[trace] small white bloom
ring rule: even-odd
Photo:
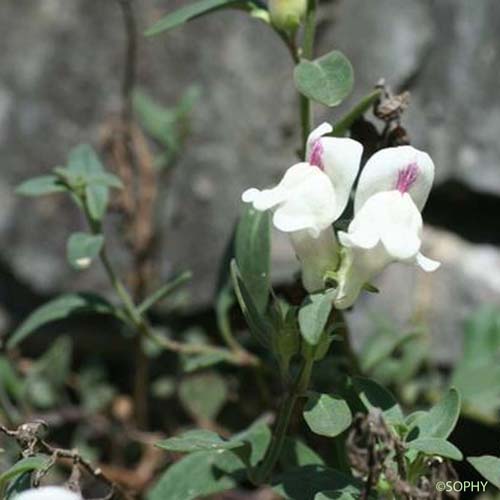
[[[369,197],[376,193],[383,191],[398,190],[409,194],[417,207],[421,211],[426,203],[434,178],[434,163],[428,154],[411,146],[400,146],[383,149],[374,154],[367,162],[361,174],[357,188],[355,200],[355,211],[359,210]]]
[[[368,161],[360,177],[355,199],[355,216],[349,227],[348,232],[339,232],[339,241],[347,248],[345,261],[339,274],[339,288],[335,302],[336,308],[343,309],[352,305],[365,284],[369,282],[389,264],[396,261],[419,265],[425,271],[430,272],[438,268],[440,264],[422,255],[420,251],[423,223],[420,211],[424,206],[432,185],[434,173],[434,164],[428,155],[409,146],[394,148],[388,148],[377,153]]]
[[[260,190],[253,188],[244,192],[241,199],[245,202],[252,203],[256,210],[263,211],[274,208],[273,223],[280,231],[291,232],[306,230],[314,237],[318,236],[322,230],[329,226],[335,218],[336,203],[334,189],[328,177],[324,172],[308,163],[298,163],[287,170],[283,178],[277,186],[271,189]]]
[[[254,188],[246,190],[241,197],[244,202],[251,203],[256,210],[264,211],[270,209],[274,210],[273,223],[278,230],[289,233],[297,256],[303,267],[303,280],[305,288],[310,292],[321,288],[324,271],[335,267],[337,260],[337,245],[331,225],[338,219],[346,207],[351,189],[358,172],[363,149],[361,144],[351,139],[327,137],[322,137],[332,131],[331,125],[324,123],[309,134],[306,151],[306,161],[292,166],[288,169],[280,182],[274,188],[261,190]]]
[[[14,497],[15,500],[82,500],[82,497],[78,494],[64,488],[55,486],[45,486],[47,487],[34,488],[26,491]]]

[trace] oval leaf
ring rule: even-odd
[[[408,440],[415,438],[431,437],[444,439],[448,438],[455,426],[459,417],[461,404],[461,400],[459,392],[455,389],[451,388],[438,404],[432,407],[430,411],[426,412],[421,416],[415,419],[413,424],[414,428],[410,432]]]
[[[318,493],[313,500],[355,500],[354,496],[348,492],[336,490],[337,491],[326,491]]]
[[[442,457],[460,461],[464,458],[459,449],[455,447],[452,443],[441,438],[427,437],[419,439],[417,439],[407,444],[408,448],[430,455],[437,455]]]
[[[355,377],[352,382],[355,389],[361,401],[367,410],[374,408],[379,408],[383,413],[384,417],[388,422],[395,423],[403,422],[404,417],[401,408],[391,393],[383,387],[378,384],[373,380],[367,378]]]
[[[334,437],[340,434],[349,427],[352,421],[352,414],[346,401],[334,395],[310,392],[308,398],[303,414],[305,420],[312,432],[323,436]]]
[[[145,32],[145,36],[153,36],[181,25],[195,18],[223,8],[231,7],[250,8],[250,2],[239,0],[202,0],[190,4],[177,10],[172,13],[167,15],[161,19]]]
[[[101,221],[106,212],[109,199],[109,190],[107,186],[100,184],[88,184],[85,189],[85,199],[88,211],[93,221]]]
[[[485,456],[472,457],[468,457],[467,460],[482,476],[495,486],[500,489],[500,458],[494,457],[495,456],[483,455]]]
[[[22,474],[43,468],[47,463],[49,461],[49,457],[42,455],[38,455],[30,457],[22,459],[0,475],[0,492],[7,482],[16,477]]]
[[[111,315],[115,313],[114,307],[107,301],[101,297],[94,294],[84,293],[75,293],[73,294],[66,294],[46,303],[31,313],[19,327],[14,332],[7,342],[7,347],[12,348],[29,335],[44,325],[51,322],[64,319],[72,315],[86,313],[109,314]]]
[[[25,196],[35,197],[65,191],[66,187],[61,183],[57,177],[53,175],[44,175],[46,176],[41,176],[30,179],[20,184],[16,189],[16,193]]]
[[[354,81],[353,70],[352,66],[348,59],[339,51],[333,51],[313,61],[303,60],[296,66],[294,73],[295,84],[299,92],[310,99],[327,106],[332,107],[339,105],[350,93],[352,89]]]
[[[188,453],[197,451],[226,450],[239,448],[247,445],[243,442],[238,440],[224,440],[217,434],[211,431],[200,429],[189,431],[179,436],[170,438],[155,444],[160,448],[176,452],[184,452]]]
[[[91,234],[78,232],[73,234],[69,239],[67,245],[67,257],[70,265],[76,269],[80,270],[88,268],[94,259],[99,255],[104,243],[104,237],[101,235],[93,235]]]
[[[287,500],[314,500],[317,492],[334,491],[340,491],[352,494],[355,498],[359,498],[362,483],[353,477],[323,466],[313,465],[309,465],[286,470],[279,478],[279,483],[273,486],[274,490],[283,498]]]
[[[298,316],[300,331],[305,341],[309,344],[314,346],[318,344],[321,338],[329,317],[332,307],[332,302],[336,291],[326,291],[328,292],[313,294],[308,296],[304,305],[300,308]]]
[[[179,398],[181,403],[188,413],[197,419],[204,421],[211,421],[217,416],[226,402],[228,395],[228,389],[224,378],[214,372],[204,372],[184,378],[179,387]]]
[[[170,466],[153,487],[146,495],[146,500],[196,500],[220,492],[234,488],[238,480],[232,475],[238,470],[242,468],[241,462],[228,452],[216,453],[211,452],[199,452],[188,455],[181,460]]]
[[[257,309],[261,314],[265,311],[268,303],[269,293],[271,285],[270,280],[270,252],[271,248],[270,239],[270,217],[269,212],[262,212],[255,210],[252,206],[247,206],[246,210],[238,222],[235,239],[235,258],[242,278],[248,291],[252,298]]]
[[[256,340],[265,347],[270,347],[271,331],[271,327],[266,318],[261,315],[250,294],[244,282],[241,277],[236,261],[234,259],[231,263],[231,271],[232,281],[237,299],[241,309],[244,315],[250,331]]]

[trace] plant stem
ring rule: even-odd
[[[278,413],[271,443],[261,464],[258,468],[255,475],[255,480],[257,484],[261,484],[268,480],[280,456],[286,437],[290,421],[292,415],[298,399],[307,389],[309,385],[314,360],[312,357],[305,360],[295,381],[286,395],[281,404]]]
[[[113,267],[107,253],[104,245],[99,256],[111,284],[121,301],[125,314],[123,319],[144,338],[151,340],[159,346],[167,350],[174,352],[191,355],[200,354],[220,354],[229,362],[236,365],[255,366],[259,364],[258,359],[246,351],[233,352],[227,349],[201,344],[187,344],[156,335],[146,319],[135,304],[127,288],[118,276]],[[101,234],[102,228],[92,220],[86,208],[84,210],[91,231],[95,234]],[[85,202],[82,206],[86,207]]]
[[[316,22],[316,0],[309,0],[305,21],[304,35],[301,56],[310,61],[314,55],[314,46]],[[312,127],[312,121],[313,123],[311,101],[304,95],[300,94],[300,112],[302,131],[302,157],[304,157],[306,152],[307,140]]]
[[[377,89],[362,98],[350,111],[338,120],[331,135],[338,137],[344,136],[356,120],[368,110],[379,98],[382,93],[382,89]]]

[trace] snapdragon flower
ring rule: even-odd
[[[44,486],[46,487],[35,488],[25,491],[14,497],[14,500],[82,500],[82,497],[78,494],[64,488],[56,486]]]
[[[342,245],[346,247],[342,266],[338,274],[338,288],[335,304],[337,308],[342,309],[349,307],[353,304],[363,287],[367,284],[389,264],[397,261],[417,265],[427,272],[435,271],[441,264],[424,256],[420,251],[422,243],[421,239],[423,224],[420,212],[424,206],[430,191],[434,176],[434,165],[429,155],[410,146],[400,146],[381,150],[373,155],[366,164],[360,177],[355,197],[354,216],[347,232],[339,232],[338,236]]]
[[[304,286],[309,293],[323,288],[323,278],[327,270],[336,268],[338,261],[338,247],[332,225],[340,216],[346,207],[351,189],[358,172],[363,148],[359,142],[346,138],[323,137],[332,131],[331,125],[324,123],[309,134],[307,144],[305,161],[295,164],[286,171],[281,181],[274,188],[261,190],[254,188],[246,190],[241,197],[244,202],[251,203],[257,211],[274,210],[273,223],[276,228],[289,234],[296,254],[302,266],[302,279]]]

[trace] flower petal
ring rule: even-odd
[[[302,266],[302,281],[305,289],[310,293],[318,291],[324,288],[324,276],[328,270],[333,270],[337,267],[338,261],[338,245],[336,241],[335,235],[332,227],[328,227],[319,234],[317,238],[313,238],[308,231],[298,231],[290,234],[290,238],[295,251],[296,255]]]
[[[242,197],[243,201],[252,203],[255,209],[263,211],[272,208],[276,209],[273,219],[274,226],[285,232],[291,232],[308,229],[313,236],[318,236],[321,231],[331,225],[335,221],[336,205],[336,199],[333,187],[327,175],[319,169],[306,163],[299,163],[288,169],[280,183],[274,188],[261,191],[253,188],[244,192]]]
[[[315,142],[323,136],[332,132],[333,128],[329,123],[325,122],[321,124],[312,131],[310,133],[307,140],[306,149],[306,159],[308,162]]]
[[[323,137],[321,136],[331,133],[333,129],[331,125],[325,122],[312,131],[309,135],[306,150],[306,161],[321,168],[329,177],[334,187],[337,201],[337,210],[335,218],[340,217],[347,204],[352,187],[358,173],[360,165],[363,150],[363,146],[357,141],[347,138]]]
[[[363,151],[363,146],[359,142],[349,138],[340,138],[329,137],[321,139],[321,144],[323,149],[322,160],[324,171],[330,179],[334,187],[337,201],[337,207],[336,218],[340,217],[348,202],[352,187],[359,171],[361,159]]]
[[[440,267],[441,263],[439,262],[424,256],[423,254],[419,252],[416,257],[416,261],[420,268],[426,272],[432,272],[436,270]]]
[[[380,240],[380,238],[376,231],[364,230],[359,231],[355,231],[347,233],[342,231],[338,234],[341,244],[346,247],[357,247],[365,249],[369,249],[375,247]]]
[[[391,258],[380,241],[374,248],[366,249],[353,247],[347,248],[343,259],[341,268],[338,273],[338,283],[337,294],[334,302],[336,309],[345,309],[352,306],[367,283],[369,283],[391,262]]]
[[[82,500],[81,496],[65,488],[60,487],[56,486],[46,486],[38,488],[34,488],[25,491],[16,496],[16,500]]]
[[[400,191],[409,193],[418,209],[422,210],[428,197],[434,177],[434,163],[428,154],[410,146],[401,146],[397,147],[386,148],[376,153],[368,160],[360,176],[355,199],[355,212],[359,211],[371,196],[379,192],[400,189]]]

